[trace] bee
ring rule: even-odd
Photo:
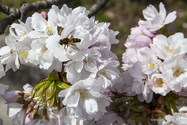
[[[60,45],[64,45],[64,49],[67,49],[69,46],[75,50],[79,50],[79,49],[76,45],[75,43],[77,43],[81,42],[81,39],[75,38],[73,38],[72,34],[70,38],[68,37],[61,39],[59,42]]]

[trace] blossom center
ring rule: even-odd
[[[12,54],[16,52],[16,51],[11,49],[10,52]]]
[[[180,68],[175,68],[171,69],[173,70],[173,75],[177,77],[181,75],[181,74],[185,72],[179,67]]]
[[[27,58],[29,51],[25,50],[24,51],[22,47],[20,50],[21,50],[21,53],[19,53],[19,56],[21,60],[26,61],[27,59]]]
[[[85,58],[83,61],[86,65],[87,61]]]
[[[21,29],[19,32],[18,37],[21,38],[21,37],[26,35],[26,30],[25,29]]]
[[[52,27],[47,26],[46,29],[48,35],[50,36],[54,34]]]
[[[80,93],[80,96],[85,99],[86,98],[88,94],[86,90],[82,89],[78,89],[77,92]]]
[[[163,85],[163,79],[161,78],[157,78],[155,82],[153,83],[158,87],[162,87]]]
[[[152,68],[156,65],[153,63],[148,61],[149,68],[150,67]]]
[[[106,73],[105,70],[102,70],[98,71],[99,74],[98,73],[98,77],[100,73],[102,75],[104,75],[105,77]]]
[[[46,46],[43,47],[43,52],[47,51],[48,50]]]
[[[168,46],[168,50],[170,54],[171,53],[175,50],[169,48]]]

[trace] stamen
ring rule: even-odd
[[[27,58],[29,51],[25,50],[24,51],[22,47],[21,50],[20,48],[21,52],[19,55],[20,59],[24,61],[25,61],[29,58]]]
[[[162,87],[164,83],[162,78],[157,78],[155,82],[153,83],[158,87]]]
[[[173,72],[173,75],[177,77],[184,73],[184,72],[180,67],[178,68],[172,68]]]
[[[46,29],[48,35],[50,36],[54,34],[52,27],[47,26]]]
[[[152,68],[156,65],[154,63],[150,62],[148,61],[150,60],[147,60],[148,66],[146,67],[150,67]]]
[[[80,93],[81,97],[85,99],[85,97],[86,99],[88,94],[86,90],[82,89],[78,89],[77,92]]]
[[[26,35],[26,30],[25,29],[21,29],[18,34],[18,38],[22,38],[21,37]]]

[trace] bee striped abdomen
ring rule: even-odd
[[[81,42],[81,39],[75,38],[73,38],[73,43]]]

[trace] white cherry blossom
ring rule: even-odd
[[[103,94],[102,95],[101,87],[98,83],[98,81],[94,79],[90,78],[88,78],[84,80],[81,80],[75,83],[67,90],[62,90],[59,94],[58,96],[60,97],[64,97],[63,102],[63,103],[66,107],[67,111],[70,115],[74,115],[77,117],[82,117],[87,119],[88,120],[96,120],[96,121],[106,112],[105,108],[109,105],[110,101],[110,98]]]
[[[15,71],[18,69],[19,69],[20,64],[19,62],[19,58],[18,58],[19,56],[18,51],[16,47],[17,42],[15,37],[13,36],[7,36],[5,39],[5,41],[7,45],[7,46],[2,47],[0,50],[1,60],[1,64],[6,64],[6,66],[5,71],[10,70],[8,69],[12,68],[14,72]]]
[[[166,16],[166,10],[163,3],[161,2],[159,5],[159,13],[157,10],[153,5],[149,5],[147,8],[143,10],[143,15],[146,20],[147,21],[140,20],[139,23],[140,27],[147,29],[151,31],[156,31],[163,27],[163,26],[172,22],[176,19],[176,11],[174,11],[170,13]]]

